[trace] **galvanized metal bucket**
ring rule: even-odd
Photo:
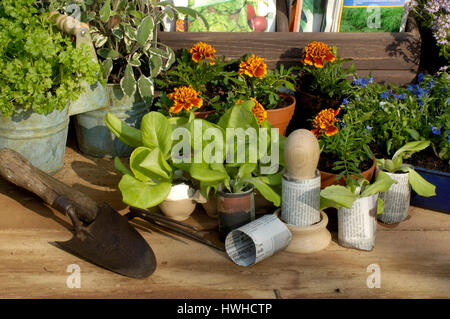
[[[105,88],[106,99],[103,106],[99,109],[76,115],[75,127],[79,149],[86,154],[97,157],[112,157],[116,156],[123,157],[129,157],[133,149],[120,141],[107,127],[104,122],[104,118],[107,112],[111,112],[132,127],[140,128],[142,118],[148,111],[148,107],[137,92],[132,98],[124,95],[119,85],[115,84],[108,84]],[[85,104],[91,104],[95,102],[89,100],[89,96],[85,95],[80,98],[86,99]]]
[[[9,148],[18,152],[28,159],[32,164],[46,173],[53,174],[60,170],[64,164],[64,156],[67,139],[69,119],[68,112],[68,106],[62,111],[54,111],[46,115],[41,115],[34,112],[31,108],[19,115],[15,115],[11,117],[0,117],[0,149]]]

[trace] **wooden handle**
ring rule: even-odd
[[[0,173],[6,180],[35,194],[45,201],[49,205],[55,208],[61,208],[54,203],[58,197],[63,196],[69,200],[74,207],[79,218],[85,222],[90,223],[96,218],[98,210],[98,206],[96,202],[84,194],[74,189],[59,181],[33,166],[30,162],[17,152],[6,148],[0,151]],[[65,214],[67,211],[60,211]]]
[[[288,136],[284,149],[285,154],[286,170],[285,174],[287,178],[296,179],[311,179],[316,177],[316,169],[318,164],[320,153],[320,147],[316,137],[309,130],[303,129],[297,129]]]
[[[78,32],[80,29],[84,29],[89,30],[89,26],[85,23],[81,22],[74,18],[60,13],[56,11],[54,11],[50,13],[50,18],[56,25],[59,29],[69,34],[76,36]]]

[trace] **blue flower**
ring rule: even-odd
[[[396,96],[396,97],[401,100],[405,100],[406,98],[406,94],[404,93],[402,93]]]
[[[346,98],[344,98],[342,102],[343,105],[345,105],[349,103],[349,100]]]
[[[368,83],[373,83],[374,79],[373,77],[370,77],[366,80],[368,80]]]
[[[419,73],[417,78],[419,83],[423,81],[424,77],[422,73]]]
[[[446,132],[447,135],[448,143],[450,143],[450,130],[447,130],[447,134]]]
[[[363,78],[359,78],[359,79],[354,78],[352,83],[354,84],[352,85],[355,85],[359,87],[365,87],[363,88],[367,87],[368,82],[367,79]]]
[[[366,128],[369,132],[370,131],[374,128],[371,126],[367,125]]]
[[[380,98],[387,100],[389,99],[389,93],[387,91],[383,91],[380,95]]]
[[[431,130],[433,134],[438,135],[440,135],[441,134],[440,129],[441,128],[436,127],[432,124],[430,123]]]
[[[344,127],[346,125],[344,120],[343,119],[340,123],[341,127]]]

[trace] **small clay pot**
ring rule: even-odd
[[[178,200],[165,200],[158,206],[161,210],[166,216],[178,221],[183,221],[189,218],[194,211],[197,203],[193,200],[189,198]]]
[[[254,197],[253,188],[252,186],[249,190],[239,193],[230,193],[219,191],[217,197],[217,209],[219,220],[219,232],[220,238],[223,242],[230,231],[238,228],[250,222],[255,219]]]
[[[267,120],[274,128],[278,128],[281,135],[285,135],[288,126],[294,114],[296,103],[295,97],[291,95],[280,93],[279,96],[291,99],[291,104],[283,108],[271,109],[266,110],[267,112]]]
[[[331,185],[340,185],[345,186],[346,184],[346,178],[345,176],[340,179],[341,180],[336,181],[338,174],[331,173],[322,171],[320,171],[321,179],[321,189]],[[375,171],[376,165],[376,160],[374,155],[373,157],[373,162],[370,168],[367,170],[361,173],[362,177],[366,179],[367,180],[371,181],[372,178]]]
[[[303,254],[316,252],[327,248],[331,240],[331,235],[326,227],[328,222],[328,217],[322,210],[321,214],[321,218],[319,222],[310,226],[305,227],[286,224],[288,228],[292,234],[292,239],[290,244],[286,249],[286,251],[295,253],[299,253]]]

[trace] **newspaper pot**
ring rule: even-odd
[[[10,117],[0,117],[0,149],[9,148],[18,152],[26,158],[36,167],[49,174],[53,174],[59,171],[64,165],[64,157],[67,139],[69,119],[68,112],[68,106],[64,110],[60,111],[55,110],[51,113],[44,115],[36,114],[31,108],[19,115],[15,115]]]
[[[331,240],[331,235],[327,228],[328,218],[326,214],[322,211],[320,214],[320,221],[317,223],[310,226],[298,226],[287,224],[286,225],[292,234],[292,239],[290,244],[286,249],[286,251],[290,252],[303,254],[316,252],[327,248]]]
[[[105,99],[106,103],[102,108],[81,114],[76,115],[76,119],[75,126],[78,144],[81,151],[86,154],[97,157],[129,157],[133,149],[122,142],[109,130],[104,122],[105,113],[111,112],[132,127],[140,128],[142,118],[148,111],[147,106],[136,90],[135,96],[129,97],[123,94],[120,85],[116,84],[107,84],[105,90],[107,98]]]
[[[431,197],[424,197],[419,195],[413,191],[411,195],[411,205],[433,210],[450,213],[450,173],[418,167],[414,167],[414,170],[418,173],[425,179],[429,182],[436,186],[436,195]]]
[[[266,110],[267,112],[267,120],[274,128],[278,128],[281,135],[285,135],[288,126],[294,114],[296,103],[295,97],[287,94],[281,93],[280,96],[285,98],[289,98],[291,102],[288,106],[281,108],[274,109],[270,109]]]
[[[336,181],[338,174],[331,173],[322,171],[320,171],[321,179],[321,189],[331,185],[340,185],[345,186],[346,184],[346,178],[345,176],[340,179],[341,180]],[[372,178],[376,168],[376,160],[374,155],[373,158],[373,162],[370,168],[367,170],[361,173],[362,177],[366,179],[367,180],[371,181]]]
[[[230,231],[248,223],[255,219],[254,197],[253,188],[251,186],[248,190],[238,193],[230,193],[222,191],[219,191],[217,197],[217,209],[219,220],[219,230],[220,238],[223,242]]]
[[[378,193],[371,196],[358,198],[353,204],[352,208],[348,209],[344,207],[338,208],[338,241],[340,246],[370,251],[374,248],[375,243],[377,219],[376,218]]]
[[[387,175],[397,182],[397,184],[392,184],[388,191],[383,193],[380,193],[379,196],[384,202],[384,208],[383,213],[376,216],[379,220],[386,224],[391,224],[398,223],[402,221],[407,217],[410,204],[411,189],[408,178],[408,173],[393,173],[385,172]]]

